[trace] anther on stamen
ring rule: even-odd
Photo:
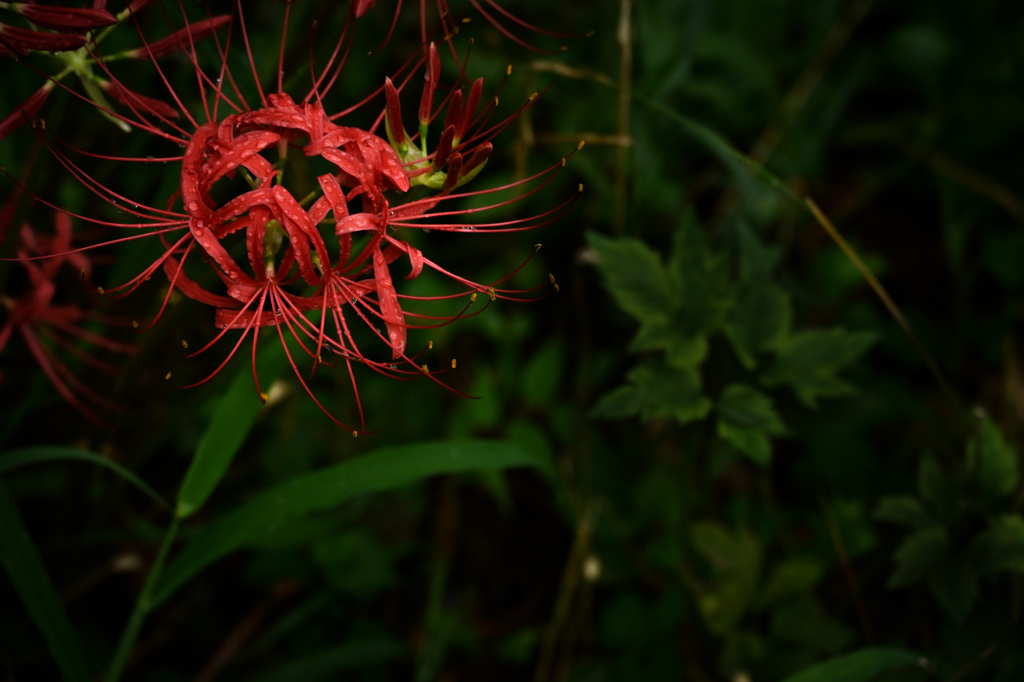
[[[433,342],[432,340],[428,340],[428,349],[432,349],[433,347]]]
[[[266,405],[269,395],[265,392],[260,392],[259,396],[260,400],[263,405]]]
[[[542,245],[541,243],[540,243],[538,243],[534,245],[534,253],[539,252],[540,249],[541,251]]]
[[[556,282],[553,286],[555,293],[560,292],[560,287]]]
[[[556,279],[552,273],[549,273],[549,282],[552,284],[556,284]]]
[[[99,286],[97,286],[97,293],[101,294],[101,295],[105,293],[103,287]]]
[[[132,320],[131,324],[134,329],[138,329],[139,325],[137,321],[136,320]]]
[[[183,339],[182,338],[181,344],[183,349],[187,349],[188,348],[188,344],[187,340]]]
[[[508,76],[510,76],[512,71],[512,66],[510,63],[507,67],[506,74]]]
[[[477,299],[477,293],[475,292],[471,294],[470,299],[470,303],[475,303],[475,302]]]
[[[452,369],[456,369],[457,363],[456,359],[454,357],[451,362],[451,365]]]
[[[172,372],[168,371],[165,376],[165,380],[170,380],[171,376],[172,376]]]
[[[423,373],[429,373],[429,369],[427,364],[423,364],[420,368]]]
[[[580,140],[579,144],[578,142],[577,150],[581,150],[585,144],[585,142],[584,140]]]
[[[357,438],[359,434],[358,430],[353,430],[352,432],[352,436],[353,438]]]
[[[497,297],[496,293],[493,287],[489,287],[487,292],[489,297],[492,302],[496,301]]]

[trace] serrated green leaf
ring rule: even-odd
[[[604,277],[606,285],[619,305],[628,313],[642,323],[668,318],[677,302],[673,299],[667,274],[658,254],[642,242],[631,239],[612,240],[595,233],[589,233],[586,238],[598,254],[600,260],[598,266]]]
[[[1015,514],[1006,514],[992,520],[989,527],[975,539],[971,546],[971,555],[976,558],[981,573],[993,573],[1003,571],[1015,571],[1024,574],[1024,518]]]
[[[801,401],[810,407],[816,407],[818,398],[839,396],[850,392],[851,388],[835,374],[845,366],[863,354],[874,341],[876,335],[866,332],[848,332],[839,327],[825,330],[809,330],[792,335],[779,344],[775,362],[764,374],[762,379],[767,386],[789,385]]]
[[[702,418],[711,410],[712,403],[702,394],[700,376],[696,371],[667,367],[656,361],[649,361],[633,368],[627,375],[628,384],[618,388],[603,397],[590,413],[592,417],[613,419],[637,416],[646,421],[661,418],[671,418],[682,424]]]
[[[742,289],[736,306],[732,311],[725,327],[725,332],[742,364],[748,369],[753,369],[756,365],[756,358],[758,354],[776,347],[787,334],[791,325],[792,311],[789,296],[778,287],[773,284],[765,282],[747,286]]]
[[[771,443],[770,436],[781,434],[784,430],[784,425],[773,409],[771,399],[757,390],[742,384],[732,384],[727,386],[720,397],[716,407],[719,417],[717,424],[717,434],[755,462],[764,465],[770,461],[771,453]]]
[[[915,529],[923,528],[932,522],[928,514],[923,507],[919,499],[908,495],[884,497],[875,509],[874,516],[877,520],[886,521],[908,526]]]
[[[638,352],[660,350],[666,353],[665,361],[669,366],[679,369],[697,369],[706,357],[708,350],[708,342],[706,336],[696,336],[686,333],[678,318],[653,321],[642,324],[630,347],[630,352]]]
[[[808,596],[788,602],[773,611],[771,622],[771,633],[780,640],[797,643],[811,652],[835,653],[848,646],[855,637],[852,631],[840,621],[830,617],[816,600]]]
[[[709,334],[719,329],[735,302],[735,286],[725,260],[712,252],[692,210],[686,216],[674,234],[673,247],[667,269],[668,276],[673,285],[673,295],[677,302],[680,326],[688,335],[697,336]]]
[[[253,369],[247,365],[238,372],[227,391],[218,402],[211,420],[198,446],[179,492],[175,513],[180,518],[185,518],[199,509],[209,497],[227,471],[232,461],[252,428],[263,405],[254,386]],[[263,345],[257,356],[256,363],[263,377],[277,377],[287,365],[287,358],[282,345],[275,343]]]
[[[61,601],[52,583],[40,556],[23,523],[18,509],[2,481],[0,481],[0,562],[5,568],[18,594],[46,642],[56,664],[64,678],[72,682],[85,682],[91,678],[81,644]]]
[[[757,236],[742,224],[736,229],[740,254],[741,283],[736,305],[731,312],[725,326],[725,332],[740,360],[747,369],[756,367],[756,355],[772,349],[789,334],[792,321],[792,309],[789,297],[771,278],[772,262]]]
[[[931,571],[928,577],[928,587],[955,624],[962,624],[969,613],[978,595],[978,577],[975,571],[966,561],[955,557],[942,562]]]
[[[802,671],[785,679],[784,682],[869,682],[883,672],[916,665],[920,657],[912,652],[901,649],[876,647],[840,656]]]
[[[719,574],[740,577],[743,582],[753,586],[759,577],[761,569],[761,549],[755,537],[745,530],[732,531],[719,524],[710,522],[698,522],[693,524],[691,531],[691,540],[695,549]]]
[[[984,500],[994,502],[1006,497],[1016,489],[1019,478],[1018,462],[1015,454],[1005,442],[998,427],[985,415],[981,420],[979,434],[969,442],[967,453],[968,466],[974,473],[979,490]]]
[[[551,477],[551,462],[508,443],[478,440],[411,445],[382,450],[324,469],[297,477],[278,485],[210,524],[195,536],[164,572],[152,595],[151,603],[154,607],[165,600],[188,579],[212,562],[289,519],[334,507],[352,498],[397,487],[434,475],[475,470],[488,470],[522,466],[534,467]]]
[[[918,581],[945,561],[949,554],[950,546],[947,529],[940,526],[932,526],[916,532],[907,537],[892,556],[897,565],[888,582],[888,588],[902,587]]]
[[[777,564],[773,570],[762,592],[759,602],[759,607],[764,608],[793,597],[797,597],[811,593],[823,575],[824,570],[820,561],[808,558],[792,558]]]
[[[47,462],[82,461],[108,469],[136,487],[162,506],[167,507],[167,503],[150,487],[131,472],[112,460],[94,453],[74,448],[42,446],[22,449],[6,453],[0,456],[0,475],[23,466]]]
[[[697,595],[697,603],[710,631],[723,636],[735,629],[744,614],[752,605],[754,594],[761,570],[761,549],[755,537],[745,530],[733,532],[716,523],[698,522],[691,528],[691,538],[695,551],[705,559],[714,571],[712,584],[709,589],[700,590]]]

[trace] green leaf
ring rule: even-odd
[[[22,449],[10,452],[0,456],[0,475],[23,466],[40,463],[62,461],[82,461],[97,465],[108,469],[136,487],[157,502],[166,508],[167,504],[154,490],[131,472],[112,460],[94,453],[73,448],[42,446]]]
[[[848,646],[854,639],[854,635],[848,627],[841,622],[829,616],[812,596],[806,594],[804,597],[788,602],[776,609],[772,613],[770,629],[772,634],[780,640],[793,642],[812,652],[835,653]]]
[[[916,582],[945,561],[949,553],[950,545],[947,529],[940,526],[933,526],[918,531],[907,537],[892,556],[897,565],[888,582],[888,587],[893,588],[905,586]]]
[[[963,623],[970,611],[978,595],[978,577],[974,569],[963,559],[951,558],[940,563],[930,574],[928,578],[928,583],[930,590],[954,623],[958,625]]]
[[[971,546],[971,555],[977,558],[979,568],[982,573],[993,573],[1003,571],[1015,571],[1024,574],[1024,518],[1015,514],[1006,514],[992,520],[989,528],[977,537]]]
[[[197,448],[178,495],[176,514],[179,518],[185,518],[195,512],[205,503],[227,471],[232,461],[255,423],[263,404],[255,389],[252,367],[247,364],[238,372],[227,391],[218,402],[211,420]],[[282,344],[270,343],[263,346],[257,356],[257,365],[261,374],[275,378],[282,372],[288,361]]]
[[[672,418],[681,424],[704,417],[711,410],[712,404],[703,394],[699,374],[693,370],[666,367],[660,363],[652,360],[636,366],[627,375],[628,384],[618,388],[603,397],[590,413],[592,417],[617,419],[639,415],[645,421],[661,418]]]
[[[604,276],[606,285],[619,305],[628,313],[641,322],[653,321],[667,317],[676,304],[671,295],[669,280],[659,255],[642,242],[631,239],[612,240],[595,233],[588,233],[587,240],[597,252],[600,260],[598,266]]]
[[[87,682],[91,677],[78,637],[55,590],[40,556],[27,532],[15,503],[0,480],[0,559],[32,619],[42,634],[64,679],[74,682]]]
[[[908,495],[890,496],[882,499],[876,508],[874,514],[876,519],[908,526],[915,529],[919,529],[929,525],[932,521],[918,498]]]
[[[810,594],[823,575],[823,566],[819,561],[807,558],[792,558],[779,563],[773,570],[759,599],[759,605],[763,608],[791,598]]]
[[[771,435],[778,435],[784,432],[784,425],[773,409],[771,398],[748,386],[741,384],[731,384],[724,389],[716,407],[719,417],[717,424],[718,435],[731,444],[758,464],[765,465],[771,460]]]
[[[835,375],[838,371],[864,353],[874,341],[874,334],[865,332],[847,332],[839,327],[826,330],[810,330],[791,335],[779,344],[775,362],[763,376],[763,380],[767,386],[789,385],[801,401],[810,407],[816,407],[818,398],[839,396],[851,392],[851,387]]]
[[[772,262],[757,236],[743,225],[739,225],[737,231],[741,269],[741,285],[736,305],[731,312],[726,323],[725,332],[740,360],[747,369],[755,368],[757,355],[773,348],[789,334],[792,320],[792,309],[789,296],[774,282],[771,276]]]
[[[639,352],[657,350],[666,351],[665,361],[668,365],[677,369],[690,370],[698,368],[708,354],[708,342],[706,336],[689,334],[678,318],[673,318],[644,322],[630,345],[630,352]]]
[[[735,302],[735,288],[726,261],[712,252],[694,214],[691,210],[686,215],[674,234],[673,247],[667,270],[674,289],[673,296],[678,302],[680,325],[689,335],[707,335],[719,329]]]
[[[884,672],[917,664],[920,657],[916,654],[902,649],[875,647],[844,655],[814,666],[785,679],[784,682],[869,682],[878,675]]]
[[[343,671],[365,670],[368,666],[402,658],[408,649],[399,642],[382,636],[364,636],[357,639],[352,639],[340,644],[336,643],[314,652],[294,657],[282,666],[249,678],[251,682],[291,682],[299,679],[305,682],[315,682],[319,680],[337,680]]]
[[[980,493],[985,501],[992,502],[1005,498],[1015,490],[1019,479],[1018,463],[1014,452],[1007,446],[998,428],[987,416],[982,416],[979,434],[968,443],[967,457],[968,467],[975,475]]]
[[[738,302],[731,314],[725,328],[725,332],[742,364],[748,369],[753,369],[756,365],[756,357],[759,353],[775,348],[786,335],[791,324],[792,312],[789,296],[780,288],[768,281],[748,286],[741,290]]]
[[[710,588],[700,590],[697,595],[697,602],[708,628],[715,634],[724,635],[733,631],[739,624],[744,614],[752,605],[754,594],[761,570],[761,548],[756,538],[747,531],[733,532],[718,524],[698,521],[691,529],[691,538],[695,551],[709,563],[713,570],[713,581]]]
[[[212,562],[292,518],[333,507],[355,497],[394,488],[434,475],[475,470],[490,470],[521,466],[535,467],[549,476],[553,476],[550,462],[508,443],[477,440],[414,445],[385,449],[318,471],[296,477],[273,488],[210,524],[195,536],[165,571],[153,594],[151,603],[155,606],[166,599],[187,580]]]

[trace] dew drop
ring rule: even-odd
[[[196,211],[199,209],[199,205],[197,201],[191,201],[188,203],[188,207],[190,211]]]

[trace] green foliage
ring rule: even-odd
[[[167,568],[152,597],[154,605],[164,601],[191,577],[212,562],[292,519],[332,508],[352,498],[394,488],[433,475],[474,470],[499,469],[517,466],[531,466],[550,474],[550,463],[507,443],[480,441],[455,442],[414,445],[381,450],[325,469],[300,476],[279,484],[229,513],[223,515],[194,538]]]
[[[961,468],[948,472],[943,470],[934,458],[926,456],[921,459],[918,477],[918,497],[902,495],[883,498],[876,509],[875,518],[908,527],[910,531],[893,555],[896,566],[889,579],[889,588],[905,587],[924,581],[932,594],[954,623],[963,623],[977,603],[983,578],[996,579],[1003,573],[1020,571],[1024,554],[1024,517],[998,510],[997,504],[1015,491],[1019,484],[1016,456],[1006,445],[997,427],[982,413],[978,417],[977,433],[969,440]],[[986,529],[965,538],[963,529],[985,525]]]
[[[464,69],[452,62],[438,20],[426,29],[440,44],[443,66],[434,108],[483,75],[486,104],[505,80],[486,137],[494,151],[477,178],[438,208],[483,209],[495,195],[475,192],[529,176],[587,142],[545,186],[479,216],[479,226],[542,226],[529,232],[472,235],[394,227],[385,238],[408,242],[445,269],[539,299],[526,306],[484,296],[463,311],[460,286],[428,274],[409,280],[404,256],[390,266],[408,315],[409,352],[467,398],[424,379],[392,381],[327,351],[315,373],[257,356],[262,384],[279,375],[272,406],[259,406],[247,343],[219,370],[240,330],[214,328],[209,306],[179,296],[158,268],[128,296],[94,294],[131,279],[168,250],[159,237],[140,240],[131,203],[103,201],[104,188],[153,208],[161,221],[182,212],[177,140],[117,128],[60,83],[35,121],[0,141],[3,196],[16,199],[12,216],[0,211],[0,256],[11,257],[23,220],[49,236],[54,204],[125,228],[74,220],[75,248],[98,238],[126,240],[77,253],[93,264],[84,286],[75,267],[54,280],[53,303],[88,304],[88,332],[137,346],[139,353],[88,363],[89,339],[40,339],[84,386],[128,408],[121,412],[84,400],[112,429],[91,424],[60,398],[21,335],[15,301],[34,286],[19,264],[0,258],[0,558],[0,660],[12,680],[89,679],[119,660],[126,679],[505,681],[784,680],[788,682],[1018,682],[1024,678],[1024,520],[1020,469],[1024,191],[1015,154],[1024,139],[1019,46],[1024,20],[1012,3],[712,2],[553,3],[496,0],[524,23],[590,38],[538,35],[496,11],[505,29],[551,53],[539,58],[506,37],[465,0],[450,2],[458,54],[475,44]],[[369,95],[366,106],[335,120],[369,129],[381,112],[383,75],[391,74],[409,115],[424,81],[394,68],[422,52],[418,5],[377,3],[355,22],[340,49],[349,62],[322,103],[334,114]],[[328,62],[350,12],[291,2],[283,89],[297,95]],[[138,47],[135,28],[122,23],[109,33],[110,68],[141,94],[171,102],[170,84],[198,123],[208,119],[189,54],[161,60],[166,83],[142,60],[113,59],[113,51]],[[266,94],[276,89],[283,5],[262,1],[239,4]],[[40,74],[74,53],[8,59],[0,120],[44,82]],[[918,338],[910,341],[845,251],[807,213],[812,197],[882,285]],[[227,98],[257,104],[237,20],[232,23]],[[340,433],[308,399],[302,381],[345,422],[364,410],[371,433]],[[196,45],[210,107],[221,47],[203,40]],[[151,41],[168,34],[167,14],[157,4],[136,18]],[[362,344],[364,320],[348,306],[344,321]],[[549,225],[550,208],[578,196],[570,214]],[[223,235],[231,257],[242,254],[241,231]],[[163,380],[169,370],[181,384],[221,374],[186,391]],[[38,141],[41,135],[77,166],[74,171]],[[194,126],[152,120],[171,136]],[[443,113],[429,124],[428,147],[437,141]],[[510,126],[498,123],[541,90]],[[0,8],[4,24],[24,25],[12,11]],[[561,292],[544,297],[550,269]],[[985,405],[974,419],[960,401]],[[434,314],[461,318],[439,328]],[[926,351],[943,379],[929,376]]]
[[[785,682],[869,682],[877,677],[880,673],[899,668],[907,668],[916,664],[920,660],[918,656],[906,650],[890,648],[870,648],[841,656],[786,678]]]
[[[175,513],[180,518],[185,518],[196,512],[205,502],[225,474],[256,420],[265,398],[257,395],[253,385],[253,367],[242,367],[217,405],[209,426],[205,431],[180,489]],[[283,347],[276,344],[265,344],[258,358],[254,359],[254,366],[263,373],[262,381],[270,382],[285,369],[287,362]]]
[[[37,627],[44,637],[55,662],[64,678],[72,682],[83,682],[91,678],[81,642],[55,589],[41,558],[22,521],[21,516],[4,483],[0,479],[0,560]]]
[[[717,436],[757,464],[767,465],[771,459],[772,437],[785,434],[785,426],[770,397],[744,382],[756,381],[767,387],[789,386],[807,407],[816,407],[819,398],[841,396],[852,390],[836,373],[862,355],[874,341],[873,333],[849,333],[840,328],[791,332],[791,299],[771,277],[771,260],[766,250],[746,227],[736,229],[737,256],[714,252],[691,211],[673,233],[672,248],[667,260],[639,240],[627,239],[613,240],[590,233],[588,238],[597,255],[606,286],[619,305],[640,324],[629,350],[648,355],[627,373],[627,383],[604,396],[591,413],[594,417],[616,419],[637,416],[646,421],[670,418],[680,425],[704,419],[715,404]],[[720,336],[727,337],[746,372],[724,388],[716,400],[704,394],[701,373],[715,371],[705,367],[710,345]],[[774,359],[758,372],[759,360],[768,352]]]
[[[839,370],[862,355],[874,341],[874,335],[866,332],[850,333],[842,329],[811,330],[793,334],[779,343],[776,359],[761,379],[768,386],[788,385],[801,401],[810,407],[815,407],[819,398],[840,396],[848,393],[853,389],[835,375]]]

